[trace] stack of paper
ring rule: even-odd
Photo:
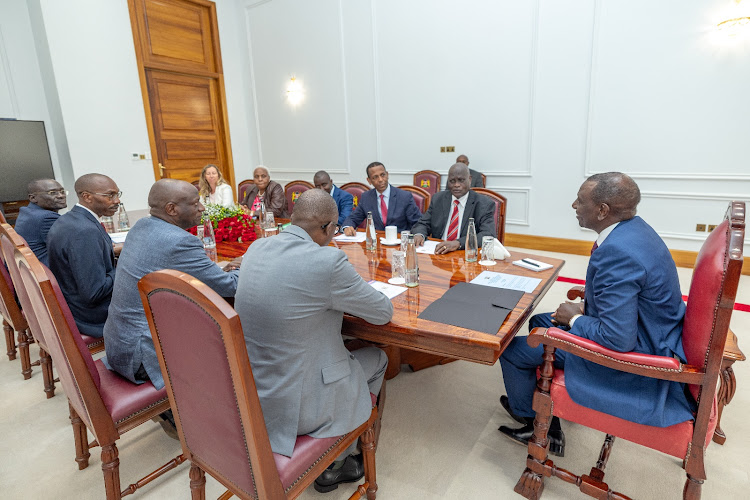
[[[550,264],[528,258],[524,258],[524,259],[513,261],[513,264],[536,272],[552,268],[553,266]]]

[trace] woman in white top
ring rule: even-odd
[[[199,190],[201,203],[205,204],[208,203],[221,205],[225,207],[230,207],[234,205],[234,196],[231,186],[227,184],[217,166],[212,164],[207,164],[202,170],[199,182]]]

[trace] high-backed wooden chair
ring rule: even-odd
[[[487,178],[485,174],[484,173],[480,173],[482,180],[482,187],[486,188],[486,180]]]
[[[43,378],[44,390],[48,398],[54,397],[55,388],[55,380],[53,376],[52,361],[48,354],[44,332],[38,324],[32,312],[25,286],[20,277],[19,271],[14,259],[14,248],[29,247],[23,238],[15,232],[13,228],[6,224],[0,227],[0,251],[6,264],[18,299],[24,312],[28,327],[26,333],[19,332],[19,342],[18,347],[21,360],[22,374],[26,380],[32,376],[32,366],[41,366]],[[97,338],[82,334],[83,341],[93,355],[104,350],[104,338]],[[34,362],[30,362],[29,343],[37,343],[40,349],[40,359]]]
[[[79,332],[54,275],[41,263],[28,248],[16,248],[14,257],[31,302],[35,317],[45,332],[50,354],[55,361],[62,386],[68,397],[76,451],[76,459],[79,469],[85,469],[89,463],[89,447],[101,446],[102,467],[107,500],[114,500],[133,492],[184,461],[181,455],[146,476],[122,491],[120,487],[118,449],[115,443],[123,433],[145,422],[170,408],[165,388],[158,390],[150,383],[134,384],[104,366],[101,360],[94,361]],[[94,435],[95,441],[90,445],[88,441],[87,428]]]
[[[17,352],[14,333],[17,333],[19,337],[19,344],[22,340],[22,331],[24,336],[26,336],[28,325],[16,301],[15,292],[13,284],[5,263],[2,252],[0,250],[0,316],[2,316],[8,359],[12,360],[16,359]]]
[[[402,190],[411,192],[415,202],[417,206],[422,213],[426,212],[430,204],[431,198],[431,194],[426,190],[416,186],[407,185],[397,186]]]
[[[248,190],[255,184],[254,179],[247,179],[242,181],[238,184],[238,188],[237,193],[238,199],[237,197],[238,204],[242,202]]]
[[[486,196],[493,200],[495,204],[495,211],[494,216],[496,225],[497,239],[504,244],[505,226],[507,203],[507,198],[491,190],[484,188],[471,188],[473,191]]]
[[[274,454],[271,449],[238,315],[226,302],[208,286],[186,274],[171,269],[150,273],[139,281],[139,288],[174,414],[184,454],[191,461],[190,484],[193,499],[204,498],[205,470],[241,499],[275,499],[296,497],[319,476],[336,457],[361,436],[365,468],[365,484],[360,486],[352,499],[366,493],[368,498],[374,499],[377,488],[375,473],[375,425],[378,409],[374,407],[369,420],[350,433],[343,436],[320,439],[298,435],[292,458]]]
[[[310,189],[314,189],[314,185],[312,183],[302,180],[295,180],[286,184],[284,190],[289,214],[292,214],[294,205],[298,197],[304,192]]]
[[[527,339],[531,346],[544,345],[544,362],[534,398],[533,407],[536,413],[533,436],[529,441],[526,468],[514,490],[529,499],[538,499],[543,491],[545,477],[555,476],[579,486],[582,492],[596,498],[627,498],[612,491],[604,481],[604,471],[616,436],[679,458],[687,474],[683,498],[692,500],[700,498],[701,486],[705,479],[704,456],[713,434],[717,418],[716,395],[717,381],[742,267],[745,218],[745,203],[732,201],[725,220],[706,239],[696,260],[683,325],[682,342],[688,364],[682,364],[676,358],[614,351],[556,328],[535,328]],[[555,352],[557,348],[612,369],[654,378],[685,383],[697,402],[696,419],[664,428],[653,427],[626,421],[579,405],[572,401],[565,388],[563,371],[554,368]],[[548,441],[547,432],[553,414],[559,417],[606,433],[606,438],[597,462],[588,475],[578,476],[556,467],[547,454]]]
[[[53,397],[55,389],[51,358],[48,355],[42,332],[32,312],[31,307],[25,287],[21,280],[17,265],[14,259],[15,249],[23,247],[28,248],[25,241],[7,224],[1,224],[0,229],[0,250],[15,292],[22,309],[27,327],[25,330],[18,330],[18,349],[21,361],[21,374],[26,381],[31,378],[33,366],[40,366],[42,370],[44,392],[48,398]],[[40,359],[31,363],[29,345],[36,342],[40,349]]]
[[[441,174],[432,170],[423,170],[414,174],[413,179],[413,185],[426,190],[431,195],[436,194],[441,188]]]

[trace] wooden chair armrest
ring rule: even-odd
[[[585,293],[585,286],[576,286],[568,289],[567,296],[569,300],[579,299],[583,300]]]
[[[615,351],[604,347],[590,340],[582,338],[557,328],[534,328],[528,337],[527,341],[530,346],[534,347],[543,344],[555,347],[597,364],[617,370],[653,378],[693,384],[700,384],[704,376],[703,369],[680,363],[677,359],[668,357],[629,352],[625,353]]]

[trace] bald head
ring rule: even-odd
[[[456,163],[461,163],[465,164],[468,168],[469,162],[469,160],[467,156],[465,155],[459,155],[456,159]]]
[[[201,214],[205,208],[200,204],[198,190],[190,183],[181,180],[171,179],[162,179],[153,184],[148,196],[148,202],[152,216],[159,218],[184,229],[189,228],[199,223]]]
[[[115,183],[112,179],[102,174],[94,173],[86,174],[78,178],[75,183],[74,187],[76,194],[80,195],[83,191],[94,193],[99,192],[103,192],[107,186]]]
[[[314,241],[322,246],[327,245],[331,240],[334,234],[338,218],[338,211],[336,203],[331,196],[324,191],[319,189],[310,189],[301,194],[294,204],[294,209],[291,219],[291,223],[304,229]],[[326,225],[325,229],[321,228]]]
[[[322,170],[315,173],[314,178],[314,185],[317,189],[321,189],[325,191],[330,194],[333,186],[333,184],[328,173]]]
[[[79,203],[92,211],[100,217],[105,216],[111,216],[115,214],[119,207],[121,194],[117,185],[112,179],[107,176],[96,173],[92,173],[83,175],[76,180],[74,187],[79,199]]]
[[[626,174],[619,172],[609,172],[591,175],[586,182],[594,184],[591,191],[592,200],[598,204],[605,203],[609,205],[612,216],[620,220],[626,220],[635,216],[640,199],[640,191],[636,183]]]
[[[451,166],[448,173],[447,187],[456,199],[460,199],[469,191],[471,183],[471,179],[468,167],[466,164],[459,162]]]
[[[64,188],[54,179],[38,179],[30,181],[27,186],[29,201],[44,209],[56,212],[67,206],[66,195]]]

